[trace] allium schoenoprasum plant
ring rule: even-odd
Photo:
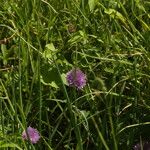
[[[39,132],[35,129],[29,126],[26,130],[23,131],[22,136],[23,140],[28,140],[32,143],[35,144],[39,141],[40,137]]]
[[[0,149],[5,150],[14,149],[25,150],[120,150],[143,149],[149,148],[150,134],[150,33],[150,4],[149,0],[90,0],[19,0],[1,0],[0,3]]]
[[[69,71],[66,75],[66,79],[68,83],[68,85],[72,87],[76,87],[77,89],[81,89],[85,86],[87,81],[86,82],[87,78],[86,80],[86,74],[85,74],[78,68],[73,68],[73,69]]]

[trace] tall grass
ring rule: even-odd
[[[150,81],[150,15],[150,2],[147,0],[143,1],[139,0],[109,0],[30,0],[26,1],[12,0],[7,1],[1,0],[0,3],[0,99],[0,149],[28,149],[73,150],[123,150],[132,149],[133,145],[138,142],[150,140],[150,120],[149,113],[150,105],[149,101]],[[80,68],[87,76],[87,85],[81,90],[77,90],[73,87],[69,87],[66,80],[66,73],[74,67]],[[24,141],[21,136],[23,131],[29,126],[35,128],[39,131],[41,138],[37,144],[33,144],[29,141]]]

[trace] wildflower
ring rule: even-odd
[[[142,147],[141,149],[141,144],[139,143],[138,142],[135,146],[134,144],[133,150],[150,150],[150,142],[144,142],[142,143]]]
[[[77,88],[78,89],[82,89],[86,84],[86,75],[78,68],[73,68],[72,70],[67,73],[67,81],[69,85],[69,86],[73,86]]]
[[[22,136],[22,137],[24,140],[28,140],[28,137],[30,139],[31,143],[35,144],[36,143],[39,141],[40,137],[39,132],[35,129],[29,126],[26,131],[23,131]]]

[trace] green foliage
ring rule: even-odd
[[[150,82],[150,43],[150,16],[149,12],[150,4],[148,0],[80,0],[48,0],[30,0],[26,1],[12,0],[7,1],[1,0],[0,5],[0,107],[0,149],[14,149],[39,150],[44,149],[57,150],[99,150],[108,149],[121,150],[132,149],[132,146],[137,142],[148,140],[150,136],[149,127],[149,116],[150,104],[149,100]],[[87,86],[80,91],[68,86],[66,79],[66,73],[75,67],[80,68],[87,76]],[[22,139],[21,134],[28,125],[37,128],[41,135],[40,141],[34,145],[29,142]]]
[[[93,11],[96,5],[97,1],[98,0],[88,0],[88,4],[89,4],[90,11]]]

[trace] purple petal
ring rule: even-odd
[[[35,129],[29,126],[26,131],[23,131],[22,136],[22,137],[24,140],[28,140],[28,136],[30,140],[33,144],[34,144],[38,142],[40,138],[39,132]],[[27,134],[28,134],[28,135],[27,136]]]
[[[67,73],[67,78],[66,78],[69,85],[70,86],[76,87],[78,89],[82,89],[86,84],[86,75],[78,68],[73,68],[72,70]]]

